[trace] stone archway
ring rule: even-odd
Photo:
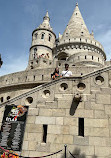
[[[65,60],[66,62],[68,55],[68,54],[64,52],[60,52],[57,56],[58,60]]]

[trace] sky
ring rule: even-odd
[[[67,25],[75,7],[77,1],[78,1],[80,11],[81,11],[84,20],[87,26],[90,33],[93,29],[95,39],[100,42],[103,46],[106,54],[107,56],[107,60],[111,60],[111,0],[4,0],[0,0],[0,54],[2,55],[3,65],[0,69],[0,76],[16,72],[25,70],[28,64],[29,54],[29,50],[31,46],[32,35],[32,31],[39,26],[42,22],[47,10],[48,10],[50,18],[50,23],[57,37],[58,37],[59,31],[62,35]]]

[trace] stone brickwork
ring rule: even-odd
[[[68,148],[75,157],[92,158],[111,158],[111,67],[110,62],[106,62],[106,57],[102,45],[94,39],[93,33],[90,34],[84,22],[77,3],[76,7],[67,27],[63,34],[64,35],[59,35],[59,39],[55,41],[56,37],[50,26],[48,11],[46,14],[41,25],[32,32],[32,44],[30,50],[29,62],[26,70],[24,71],[11,74],[0,77],[0,126],[2,122],[5,105],[9,105],[13,104],[18,105],[27,105],[29,108],[21,154],[25,157],[37,157],[49,154],[55,152],[64,148],[64,144],[67,144]],[[64,68],[64,63],[68,63],[73,74],[73,76],[67,78],[63,77],[52,81],[51,74],[56,66],[58,66],[61,72]],[[62,152],[52,157],[62,158],[64,154],[64,149]],[[50,56],[43,56],[38,58],[44,51],[44,54]],[[47,132],[44,128],[47,127]],[[67,153],[69,158],[71,156]],[[46,136],[44,141],[44,135]]]
[[[29,92],[23,93],[26,95],[21,96],[21,100],[19,97],[14,101],[9,100],[9,104],[20,104],[24,105],[27,97],[33,97],[33,102],[29,105],[29,109],[24,138],[22,150],[22,155],[27,156],[39,156],[54,152],[63,148],[65,143],[68,145],[68,149],[73,153],[75,153],[75,150],[80,150],[80,154],[85,154],[86,157],[92,157],[95,155],[100,158],[103,157],[107,157],[111,154],[110,149],[110,132],[111,134],[110,127],[111,122],[110,119],[111,115],[110,108],[111,100],[110,89],[108,86],[104,86],[108,83],[109,78],[107,78],[107,75],[111,70],[107,71],[100,74],[104,77],[104,82],[101,86],[93,80],[97,77],[97,74],[86,78],[87,79],[81,78],[81,83],[85,83],[86,87],[83,91],[77,88],[78,83],[80,82],[77,77],[73,78],[68,78],[57,80],[54,83],[50,84],[43,85],[34,89],[33,92],[31,89]],[[78,131],[79,129],[79,118],[84,118],[84,136],[80,136]],[[47,125],[47,137],[46,144],[43,140],[43,125]],[[74,98],[77,93],[81,95],[81,100],[77,106]],[[66,83],[69,87],[65,90],[61,89],[61,83]],[[48,90],[51,92],[49,96],[45,98],[44,90]]]

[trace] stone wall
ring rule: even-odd
[[[99,158],[110,157],[111,153],[110,146],[111,148],[110,138],[111,140],[111,132],[110,127],[111,121],[110,117],[111,117],[110,107],[111,103],[111,91],[109,86],[110,76],[111,70],[104,72],[100,72],[94,75],[81,78],[69,78],[57,80],[50,83],[34,89],[34,90],[29,93],[24,94],[23,97],[20,97],[11,103],[9,99],[9,104],[12,103],[16,104],[29,105],[29,109],[24,138],[22,150],[22,156],[39,156],[44,155],[55,152],[59,150],[64,148],[64,144],[68,144],[68,149],[75,155],[77,154],[77,150],[79,155],[83,155],[87,158],[93,158],[95,154]],[[79,118],[84,118],[84,136],[80,136],[78,131],[79,129]],[[43,125],[47,125],[47,137],[46,144],[43,140]],[[28,97],[33,97],[33,102],[31,103],[28,102]],[[63,156],[63,152],[57,156],[58,157]]]
[[[1,100],[2,96],[4,99],[2,100],[6,101],[8,96],[10,96],[10,98],[12,98],[21,94],[28,91],[29,90],[35,87],[40,85],[41,84],[51,81],[51,73],[53,73],[55,68],[54,66],[54,68],[40,69],[35,70],[25,71],[20,72],[7,75],[0,77],[0,102],[1,104]],[[83,67],[70,67],[70,69],[72,72],[74,76],[80,76],[82,72],[82,74],[83,74],[93,71],[98,68],[84,67],[84,70]],[[60,71],[61,73],[63,69],[64,71],[64,62],[63,64],[61,63],[60,67],[59,65]],[[58,65],[60,64],[59,62]]]

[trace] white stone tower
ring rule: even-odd
[[[81,65],[88,66],[103,66],[106,59],[106,54],[105,56],[104,50],[101,44],[97,41],[94,38],[93,32],[90,34],[79,10],[78,3],[76,3],[76,6],[74,11],[64,32],[63,35],[59,35],[59,38],[58,47],[55,47],[53,53],[54,51],[53,55],[57,57],[57,58],[60,62],[58,63],[63,63],[63,61],[69,62],[70,66],[77,66]]]
[[[32,44],[31,44],[29,60],[28,69],[31,69],[39,67],[37,66],[42,67],[47,67],[52,60],[52,49],[54,46],[55,41],[56,37],[55,33],[52,31],[52,27],[50,25],[50,20],[49,15],[47,10],[45,17],[43,19],[43,23],[36,29],[32,32]]]

